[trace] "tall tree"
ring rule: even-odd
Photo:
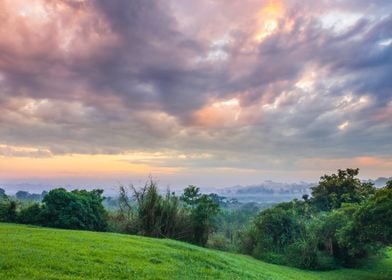
[[[5,197],[6,199],[6,194],[4,189],[0,188],[0,200],[4,199]]]
[[[329,211],[333,209],[337,209],[341,207],[342,203],[359,203],[365,200],[376,191],[374,187],[371,183],[363,183],[356,177],[359,173],[359,169],[348,169],[344,170],[338,170],[338,174],[326,175],[322,176],[318,185],[312,188],[312,204],[318,209],[322,211]]]
[[[212,231],[214,227],[214,217],[218,214],[219,210],[219,205],[209,196],[205,194],[201,194],[199,188],[191,185],[185,189],[181,198],[190,213],[192,222],[192,233],[191,242],[203,246],[207,243],[209,235]]]

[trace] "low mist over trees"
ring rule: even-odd
[[[26,191],[18,191],[15,195],[16,199],[20,200],[21,201],[34,201],[38,202],[40,201],[46,196],[47,192],[45,191],[40,194],[36,194],[34,193],[32,194]]]

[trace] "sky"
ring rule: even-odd
[[[163,185],[178,187],[190,184],[213,187],[252,184],[268,180],[285,182],[316,181],[321,175],[333,172],[340,168],[359,167],[361,178],[392,176],[392,0],[240,0],[167,0],[0,0],[0,183],[17,182],[110,186],[114,184],[138,182],[151,176]]]

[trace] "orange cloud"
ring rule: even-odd
[[[244,102],[249,94],[249,92],[238,92],[235,98],[217,101],[211,101],[204,107],[193,113],[193,124],[205,128],[237,128],[261,123],[263,116],[263,107],[265,103],[264,100],[257,100],[252,103],[248,103]]]
[[[386,165],[391,165],[392,163],[392,162],[381,158],[369,156],[361,156],[363,157],[358,157],[354,160],[358,163],[359,166],[368,167],[374,167]]]
[[[229,99],[229,100],[214,102],[199,110],[194,113],[194,123],[199,126],[210,128],[216,128],[221,127],[234,126],[239,123],[241,115],[241,109],[238,98]]]
[[[277,29],[279,25],[279,21],[283,16],[285,12],[285,6],[281,0],[271,0],[263,7],[262,7],[258,14],[258,27],[254,38],[258,41],[262,41],[266,37],[272,34]]]
[[[302,159],[298,161],[300,168],[304,170],[317,170],[319,173],[321,169],[325,173],[334,173],[337,169],[352,168],[360,168],[360,174],[362,178],[372,178],[384,176],[389,176],[392,169],[392,158],[388,157],[368,156],[357,156],[359,157],[345,158],[310,158]]]

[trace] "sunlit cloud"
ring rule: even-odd
[[[350,123],[348,122],[350,121],[345,121],[345,122],[341,124],[338,126],[339,130],[343,131],[347,129],[348,128]]]
[[[333,31],[337,33],[341,33],[347,30],[351,27],[355,25],[361,18],[365,16],[364,14],[354,12],[340,11],[335,11],[337,10],[328,12],[321,16],[321,22],[323,27],[328,29],[332,29]]]
[[[262,41],[266,37],[272,34],[277,30],[279,25],[279,21],[284,15],[285,8],[282,0],[269,0],[266,5],[262,7],[258,14],[258,27],[254,38],[258,41]]]

